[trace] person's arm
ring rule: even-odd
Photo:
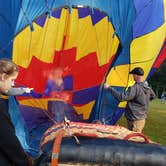
[[[122,93],[117,91],[117,90],[112,87],[108,87],[106,84],[105,88],[109,90],[112,95],[119,101],[128,101],[134,99],[134,98],[136,94],[136,87],[135,86],[129,87],[127,91],[122,92]]]
[[[16,88],[10,88],[8,92],[5,94],[9,96],[22,95],[24,93],[30,93],[32,89],[33,91],[33,88],[27,88],[20,87]]]
[[[150,100],[152,100],[156,98],[156,95],[152,89],[150,87]]]

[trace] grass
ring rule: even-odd
[[[160,100],[158,99],[151,101],[150,103],[148,111],[148,116],[146,122],[145,129],[144,127],[143,133],[151,139],[151,140],[159,143],[166,146],[166,101],[165,104],[162,104]],[[118,124],[126,127],[126,122],[124,116],[118,121]]]

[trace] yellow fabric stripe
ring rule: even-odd
[[[94,104],[94,101],[93,101],[89,103],[79,107],[74,106],[75,110],[76,110],[77,114],[82,114],[83,115],[83,119],[86,119],[84,120],[89,119],[92,108]]]
[[[68,13],[68,9],[62,9],[61,16],[60,20],[52,17],[51,18],[47,18],[43,28],[38,25],[35,23],[33,23],[34,27],[35,30],[31,32],[29,26],[27,27],[20,33],[16,36],[14,42],[13,55],[13,59],[15,63],[20,65],[23,67],[27,68],[30,62],[32,57],[35,56],[40,60],[46,62],[52,62],[54,55],[54,51],[57,50],[61,50],[62,48],[63,40],[66,27],[66,21]]]
[[[78,39],[79,37],[79,31],[78,27],[79,29],[78,22],[79,22],[77,9],[72,9],[72,10],[68,18],[68,24],[67,28],[68,26],[66,33],[66,42],[64,48],[65,49],[69,49],[73,47],[77,47],[77,40],[80,40]]]
[[[164,5],[165,17],[165,22],[166,20],[166,0],[164,0]]]
[[[19,100],[19,103],[26,106],[40,108],[46,110],[47,110],[47,104],[48,100],[46,99],[29,99],[25,100]]]
[[[61,13],[61,15],[58,26],[57,36],[52,35],[54,36],[51,37],[56,38],[57,38],[56,42],[56,46],[55,50],[62,50],[62,46],[64,37],[66,34],[66,32],[68,27],[67,23],[68,25],[68,17],[69,13],[68,9],[63,9]]]
[[[125,108],[127,103],[127,101],[123,101],[125,102],[120,102],[118,106],[120,108]]]
[[[64,36],[66,36],[65,46],[64,49],[69,49],[75,47],[77,48],[77,54],[76,61],[88,54],[96,51],[99,64],[99,66],[108,63],[111,58],[116,52],[119,44],[119,39],[115,36],[113,37],[114,30],[112,24],[108,22],[107,16],[100,21],[94,26],[92,24],[91,15],[84,18],[78,19],[78,9],[73,9],[70,15],[67,9],[62,9],[61,15],[60,19],[52,18],[47,18],[43,28],[35,23],[33,23],[35,30],[31,32],[29,26],[27,27],[20,33],[16,36],[14,42],[13,55],[13,59],[15,63],[20,65],[23,67],[27,68],[30,62],[32,57],[35,56],[41,61],[50,63],[54,59],[54,50],[62,50]]]
[[[0,98],[4,99],[8,99],[9,97],[9,96],[1,94],[0,93]]]
[[[106,79],[106,83],[111,86],[116,86],[125,87],[130,86],[127,84],[131,83],[129,84],[133,84],[134,82],[133,78],[129,75],[128,76],[129,72],[129,64],[125,64],[127,65],[120,65],[115,67],[111,69]],[[118,107],[123,108],[125,108],[127,103],[128,102],[120,102],[118,105]]]
[[[65,50],[73,47],[77,47],[77,60],[81,59],[83,57],[88,54],[92,52],[96,52],[98,58],[99,66],[108,63],[111,57],[116,53],[119,43],[119,41],[117,37],[113,37],[114,30],[112,24],[108,22],[108,18],[106,17],[104,18],[100,21],[94,26],[92,24],[91,17],[89,16],[86,17],[81,19],[77,19],[78,17],[78,13],[77,9],[73,9],[71,14],[70,15],[70,20],[68,25],[67,38],[65,46]]]
[[[119,41],[116,35],[112,35],[114,34],[114,30],[112,24],[108,22],[108,18],[106,17],[105,17],[95,25],[96,39],[98,50],[97,48],[97,53],[99,66],[103,65],[109,62],[109,61],[113,55],[115,55],[116,52],[119,44]]]
[[[97,48],[97,44],[95,34],[94,27],[93,29],[91,18],[92,17],[88,16],[87,17],[80,19],[79,22],[78,36],[77,43],[77,55],[76,60],[79,60],[80,59],[89,53],[94,52],[96,52]]]
[[[26,106],[39,108],[44,110],[48,110],[48,101],[62,101],[62,100],[55,98],[40,99],[33,99],[35,98],[31,99],[19,100],[19,103]]]
[[[112,68],[109,73],[106,79],[106,83],[112,86],[115,86],[126,87],[128,83],[128,78],[129,68],[129,64],[124,64],[126,65],[120,65]]]
[[[154,31],[150,33],[139,38],[134,39],[132,43],[131,44],[130,53],[131,67],[131,71],[134,67],[138,66],[142,66],[145,71],[145,78],[146,78],[148,73],[152,66],[155,60],[158,55],[164,41],[166,34],[166,23],[161,26],[161,27]],[[135,63],[137,64],[132,64]]]
[[[63,101],[56,98],[50,98],[48,99],[31,99],[21,100],[20,101],[19,100],[20,104],[30,107],[39,108],[44,110],[48,110],[48,101]],[[83,115],[83,119],[88,119],[90,115],[92,107],[93,107],[94,103],[94,102],[95,101],[91,102],[85,105],[81,106],[74,106],[75,111],[76,109],[77,114],[81,114]]]
[[[43,30],[44,32],[45,30],[43,37],[44,37],[40,44],[39,42],[38,44],[39,48],[37,47],[35,45],[33,46],[37,48],[35,49],[41,51],[37,53],[34,55],[39,55],[39,59],[45,62],[52,62],[53,58],[54,58],[54,54],[55,50],[59,50],[58,51],[62,49],[63,40],[65,31],[66,18],[68,14],[68,10],[67,9],[63,9],[62,11],[61,18],[59,20],[52,17],[47,19],[47,23],[44,25],[46,25]]]
[[[109,85],[114,86],[126,87],[130,86],[134,84],[133,76],[131,75],[129,75],[129,69],[130,65],[128,64],[124,65],[120,65],[115,67],[111,69],[106,79],[106,83]],[[118,105],[118,107],[123,108],[125,108],[127,103],[125,100],[124,102],[120,102]]]
[[[30,48],[31,38],[31,34],[32,32],[30,30],[29,26],[27,27],[23,30],[15,37],[13,47],[13,57],[12,57],[14,62],[17,64],[22,65],[20,66],[26,67],[28,66],[31,59],[32,55],[30,55]],[[34,23],[35,32],[36,36],[38,32],[42,31],[42,28],[38,27],[40,26],[35,26],[35,25]],[[37,39],[36,43],[38,41]]]

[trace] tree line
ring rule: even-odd
[[[160,67],[151,77],[148,81],[151,87],[152,87],[156,94],[158,98],[160,98],[162,93],[165,92],[166,92],[166,59],[164,62]]]

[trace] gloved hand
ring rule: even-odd
[[[26,93],[30,93],[32,89],[33,91],[33,88],[28,88],[28,86],[25,90]]]

